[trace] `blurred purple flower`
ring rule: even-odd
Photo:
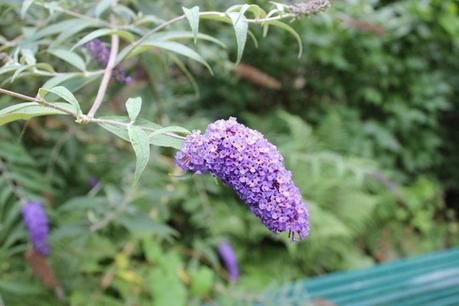
[[[106,47],[102,41],[98,39],[93,39],[95,40],[90,41],[82,46],[84,48],[88,50],[91,55],[96,61],[99,65],[105,68],[108,63],[110,55],[110,50]],[[126,74],[126,72],[122,68],[115,67],[113,70],[113,78],[119,82],[125,84],[129,84],[132,82],[132,78]]]
[[[194,131],[187,138],[182,148],[176,155],[176,162],[183,169],[192,171],[198,174],[209,172],[233,188],[241,199],[246,202],[251,210],[269,230],[276,234],[282,232],[288,231],[292,240],[304,239],[309,234],[309,219],[306,206],[302,199],[299,189],[294,185],[291,172],[285,169],[283,162],[283,158],[275,146],[267,141],[262,134],[237,122],[234,117],[227,120],[219,120],[209,125],[204,135],[201,135],[199,131]]]
[[[229,243],[229,242],[226,241],[221,243],[218,247],[218,252],[228,272],[228,277],[231,283],[235,283],[237,280],[239,276],[239,272],[237,259],[234,253],[233,249]]]
[[[27,229],[29,237],[36,252],[46,257],[49,253],[48,234],[48,219],[43,207],[41,203],[37,201],[29,201],[23,205],[22,210],[23,220]]]
[[[89,178],[88,182],[88,186],[92,189],[93,189],[100,183],[98,179],[94,177],[90,177],[92,178]]]

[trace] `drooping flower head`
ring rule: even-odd
[[[96,62],[101,66],[105,68],[108,64],[109,59],[110,55],[110,50],[106,47],[102,41],[98,39],[95,39],[90,41],[83,45],[83,48],[87,49]],[[115,67],[113,70],[113,77],[119,82],[124,84],[128,84],[132,82],[132,78],[126,74],[126,72],[122,68]]]
[[[234,253],[233,249],[229,243],[229,242],[226,241],[221,243],[218,247],[218,251],[219,255],[222,260],[222,261],[225,266],[228,273],[228,277],[231,283],[235,283],[237,280],[239,276],[239,272],[237,259]]]
[[[24,204],[22,208],[22,212],[23,220],[25,224],[28,234],[30,240],[36,252],[46,257],[49,253],[48,234],[48,219],[43,207],[41,203],[37,201],[31,201]]]
[[[240,198],[248,205],[250,209],[261,221],[265,226],[275,234],[288,231],[292,240],[304,239],[308,235],[309,229],[309,224],[307,208],[302,199],[299,189],[293,184],[291,172],[284,168],[283,158],[275,146],[267,141],[260,132],[251,129],[237,122],[234,117],[227,120],[219,120],[209,125],[203,136],[199,131],[194,131],[187,138],[182,148],[176,155],[176,162],[182,168],[199,174],[207,172],[217,177],[234,189]]]

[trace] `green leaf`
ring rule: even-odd
[[[51,115],[67,115],[67,114],[59,110],[54,109],[50,107],[41,105],[35,102],[29,102],[25,103],[22,103],[10,106],[1,110],[0,111],[0,126],[16,120],[28,120],[34,117],[40,116]],[[74,111],[72,107],[67,103],[54,103],[54,105],[72,112]]]
[[[77,115],[77,117],[80,117],[82,113],[78,100],[75,97],[68,89],[62,86],[56,86],[58,87],[48,88],[40,88],[38,92],[40,97],[45,98],[45,97],[47,93],[51,93],[55,94],[63,99],[68,102],[75,107],[75,111]]]
[[[146,233],[151,234],[156,234],[164,238],[168,238],[177,234],[175,230],[168,226],[164,224],[159,223],[153,220],[147,216],[142,214],[123,214],[117,219],[119,223],[126,227],[130,232],[138,234],[142,234]]]
[[[246,17],[242,14],[235,12],[230,12],[226,14],[230,17],[230,18],[232,22],[234,30],[236,36],[237,48],[237,57],[236,64],[237,64],[241,61],[246,42],[247,38],[248,30],[248,23]]]
[[[303,52],[303,44],[301,38],[297,32],[290,26],[282,22],[278,21],[270,21],[265,24],[267,24],[272,25],[279,28],[283,29],[287,31],[294,36],[297,41],[299,49],[298,56],[300,58]]]
[[[47,89],[55,87],[68,80],[73,78],[78,77],[78,74],[72,73],[61,73],[63,74],[59,74],[49,79],[42,87]]]
[[[76,19],[77,23],[71,26],[67,27],[62,27],[60,32],[58,33],[60,33],[56,39],[52,41],[50,47],[53,48],[61,44],[71,37],[73,37],[80,32],[89,27],[93,27],[97,25],[93,21],[89,20],[86,20]]]
[[[23,48],[25,49],[21,49],[21,53],[27,65],[35,65],[36,63],[36,59],[34,53],[31,49],[27,48]]]
[[[24,18],[28,10],[32,4],[34,0],[24,0],[21,9],[21,18]]]
[[[212,271],[208,268],[203,266],[196,270],[189,273],[191,280],[191,292],[199,297],[203,297],[209,294],[212,288],[213,282],[213,275]]]
[[[135,122],[136,121],[141,109],[142,103],[142,98],[140,97],[136,97],[138,98],[129,98],[126,103],[126,108],[131,122]]]
[[[79,55],[74,52],[68,50],[62,49],[51,49],[47,51],[53,55],[61,59],[77,68],[82,71],[86,71],[86,66],[84,61],[83,60]]]
[[[182,127],[178,126],[170,126],[166,127],[158,129],[150,134],[149,137],[153,137],[159,135],[167,133],[175,133],[186,134],[190,134],[190,131]]]
[[[202,56],[192,49],[182,44],[176,42],[166,41],[147,41],[142,47],[155,47],[167,50],[187,57],[192,59],[202,64],[207,67],[211,74],[213,75],[212,69]],[[133,52],[136,53],[136,50]]]
[[[95,8],[95,13],[96,17],[98,17],[104,13],[109,7],[113,5],[113,0],[101,0],[103,1],[99,1],[99,2]]]
[[[134,36],[130,32],[118,30],[108,29],[99,29],[90,33],[85,36],[73,46],[70,50],[72,50],[86,43],[99,37],[111,35],[115,34],[125,39],[131,43],[135,40]]]
[[[161,134],[151,137],[150,135],[149,140],[150,144],[153,145],[163,147],[169,147],[179,149],[182,147],[184,140],[165,134]],[[106,123],[99,122],[98,124],[103,128],[124,140],[129,142],[130,140],[128,133],[126,128],[114,124]],[[145,128],[157,130],[163,128],[155,123],[142,119],[138,119],[135,126],[141,128]],[[131,121],[129,118],[121,116],[109,116],[105,117],[100,117],[100,119],[112,120],[127,124]]]
[[[189,31],[167,31],[165,32],[161,32],[153,35],[146,41],[164,40],[168,40],[185,39],[194,38],[194,33]],[[225,43],[218,39],[206,34],[201,33],[197,33],[196,35],[197,39],[205,40],[216,44],[222,47],[222,48],[226,48],[227,47]]]
[[[139,180],[148,163],[150,156],[150,145],[149,141],[148,136],[141,128],[136,126],[133,126],[128,128],[129,139],[133,147],[134,151],[136,155],[136,167],[134,177],[134,184],[136,184]]]
[[[199,30],[199,21],[200,17],[199,16],[200,10],[198,6],[195,6],[190,9],[184,7],[182,8],[189,23],[193,33],[194,37],[194,42],[196,45],[197,41],[197,37]]]

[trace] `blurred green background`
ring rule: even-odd
[[[70,119],[53,117],[11,124],[0,129],[0,155],[7,163],[9,172],[31,194],[44,199],[50,219],[52,249],[49,261],[68,299],[68,305],[198,305],[202,302],[231,305],[236,300],[251,302],[264,290],[273,290],[286,282],[336,271],[367,267],[378,263],[459,245],[457,215],[459,199],[459,4],[453,0],[344,0],[334,2],[332,9],[322,14],[291,23],[304,41],[304,53],[300,59],[294,38],[285,32],[273,28],[266,39],[256,27],[253,34],[260,38],[258,48],[249,40],[241,65],[234,68],[236,49],[232,30],[228,26],[205,21],[201,23],[201,32],[217,37],[229,46],[228,52],[215,45],[200,43],[195,48],[215,69],[215,77],[196,63],[189,63],[195,84],[188,79],[165,52],[152,52],[126,63],[127,70],[135,79],[129,86],[112,83],[108,93],[110,102],[104,106],[106,112],[120,112],[127,97],[142,96],[144,101],[143,117],[164,125],[182,125],[189,129],[203,129],[213,120],[234,116],[247,125],[264,133],[282,152],[309,207],[312,224],[310,238],[293,245],[284,234],[273,238],[232,191],[209,176],[182,175],[175,166],[173,149],[153,149],[151,161],[137,189],[131,187],[134,159],[131,147],[95,125],[77,128]],[[3,174],[0,178],[0,294],[6,305],[64,305],[37,278],[22,254],[29,248],[17,203]],[[126,1],[131,7],[166,20],[180,14],[182,6],[198,5],[204,10],[224,10],[236,1],[139,1]],[[225,271],[216,254],[216,245],[227,239],[234,247],[242,271],[236,285],[228,285]],[[22,31],[13,11],[1,10],[0,35],[11,39]],[[33,96],[46,78],[22,78],[6,86]],[[88,108],[97,90],[96,83],[81,89],[81,100]],[[92,177],[101,182],[92,190],[88,184]],[[12,99],[1,96],[0,105],[7,105]],[[188,29],[185,21],[172,28]],[[269,6],[268,1],[255,1],[262,6]],[[6,7],[8,1],[0,1],[0,9]]]

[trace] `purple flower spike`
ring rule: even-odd
[[[299,189],[293,184],[291,172],[285,169],[282,157],[275,146],[267,141],[260,132],[250,129],[237,122],[234,117],[227,120],[219,120],[209,125],[204,135],[201,135],[199,131],[194,131],[187,138],[182,148],[176,155],[176,162],[183,169],[192,171],[198,174],[208,172],[217,177],[234,189],[240,198],[248,205],[250,209],[261,221],[265,226],[275,234],[288,231],[291,240],[302,240],[309,234],[309,220],[306,206],[302,199]]]
[[[110,50],[106,47],[102,41],[98,39],[95,39],[83,45],[83,48],[87,49],[91,55],[99,65],[105,68],[108,64],[109,59],[110,55]],[[122,69],[115,67],[113,70],[113,78],[119,82],[125,84],[129,84],[132,82],[132,78],[126,74],[126,72]]]
[[[22,208],[22,213],[24,222],[28,232],[29,238],[31,241],[36,252],[46,257],[49,253],[48,234],[48,220],[45,212],[43,207],[41,203],[37,201],[31,201],[24,204]]]
[[[239,276],[239,272],[237,259],[231,246],[227,241],[225,241],[218,246],[218,252],[228,272],[228,277],[231,283],[235,283],[237,280]]]

